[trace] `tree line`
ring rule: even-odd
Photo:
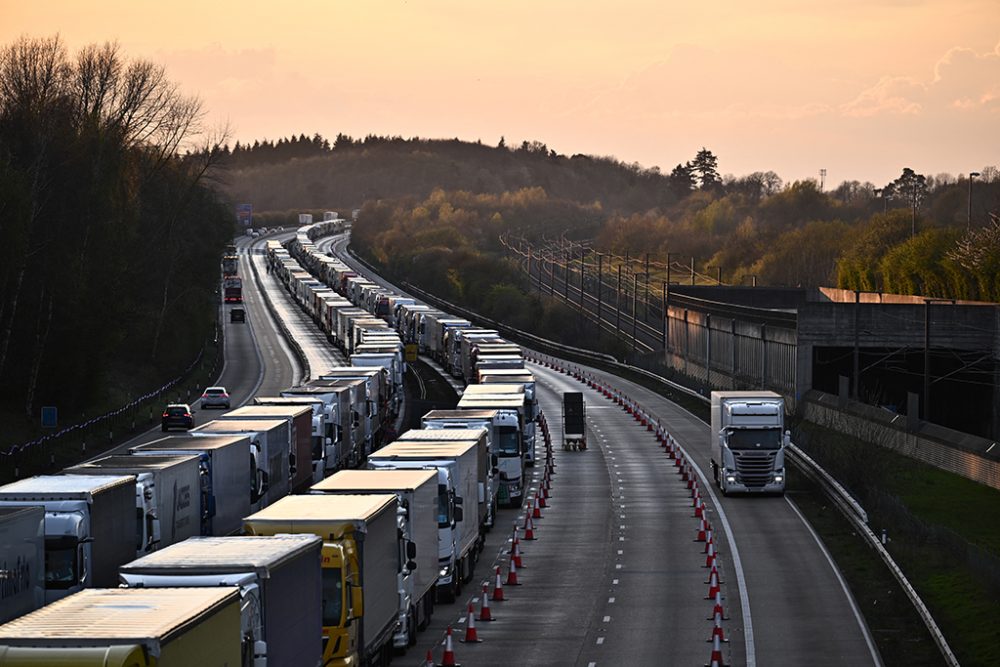
[[[182,155],[200,131],[200,102],[182,93],[157,64],[127,58],[115,44],[91,45],[71,55],[58,37],[38,39],[24,37],[0,49],[0,224],[4,241],[0,248],[0,410],[8,415],[20,413],[33,424],[40,405],[57,405],[67,418],[137,395],[188,366],[213,328],[220,254],[233,231],[233,215],[208,182],[220,153],[207,145]]]

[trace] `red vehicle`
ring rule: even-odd
[[[223,279],[224,299],[225,303],[242,303],[242,281],[240,277],[236,276],[230,276]]]

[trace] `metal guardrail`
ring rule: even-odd
[[[301,382],[304,383],[310,378],[310,368],[305,353],[300,344],[291,333],[284,321],[280,316],[271,300],[267,290],[261,279],[256,263],[253,259],[251,251],[249,260],[255,281],[258,285],[259,291],[272,318],[276,323],[283,337],[289,344],[298,360],[303,371]],[[247,248],[252,251],[252,245]]]

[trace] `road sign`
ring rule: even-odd
[[[238,204],[236,207],[236,211],[238,223],[243,227],[250,227],[252,224],[252,204]]]
[[[41,408],[41,424],[42,428],[57,428],[58,424],[58,409],[54,406],[46,406]]]

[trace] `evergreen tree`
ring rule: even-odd
[[[712,152],[703,147],[696,155],[693,161],[690,163],[692,172],[697,175],[700,189],[705,190],[715,189],[721,182],[718,170],[718,159]]]

